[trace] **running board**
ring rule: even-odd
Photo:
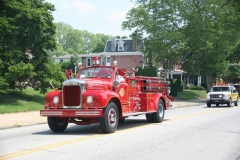
[[[147,112],[141,112],[127,113],[122,115],[123,117],[134,116],[145,114],[157,112],[155,111],[151,111]]]

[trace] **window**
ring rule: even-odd
[[[110,63],[110,57],[107,57],[107,63]]]
[[[107,56],[106,59],[106,66],[110,66],[111,62],[110,64],[111,59],[110,56]]]
[[[86,66],[91,66],[91,58],[87,58],[86,61]]]
[[[121,40],[120,40],[116,43],[118,43],[118,51],[124,51],[124,44],[125,42]]]

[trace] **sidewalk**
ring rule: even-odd
[[[39,111],[32,111],[30,112],[13,113],[7,114],[0,114],[0,129],[1,129],[26,126],[30,125],[47,123],[47,117],[41,117]],[[183,101],[178,100],[173,102],[172,103],[172,108],[179,108],[183,107],[196,106],[201,105],[206,103],[202,100]]]

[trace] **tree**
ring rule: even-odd
[[[54,35],[55,33],[55,26],[53,22],[53,17],[50,13],[55,10],[53,5],[42,0],[4,0],[0,0],[0,58],[2,61],[2,69],[0,69],[0,90],[2,91],[3,87],[7,81],[10,88],[14,88],[23,89],[27,86],[15,86],[16,82],[27,84],[36,89],[40,89],[41,93],[45,93],[49,85],[48,80],[57,77],[57,81],[63,80],[64,75],[57,72],[62,70],[52,62],[48,52],[56,47]]]
[[[8,84],[4,78],[0,76],[0,93],[6,93],[5,90],[7,89],[8,85]],[[0,58],[0,73],[1,73],[3,66],[4,66],[2,61]]]
[[[138,5],[130,10],[127,15],[127,21],[123,22],[123,29],[131,29],[135,28],[139,38],[144,38],[143,51],[147,56],[158,62],[164,58],[173,63],[180,61],[184,61],[183,69],[190,74],[198,74],[203,73],[206,77],[208,90],[211,87],[216,77],[220,77],[227,74],[229,65],[227,58],[232,55],[235,48],[239,43],[239,33],[236,21],[240,16],[234,11],[233,7],[224,0],[195,1],[187,0],[177,0],[159,1],[155,0],[151,1],[141,0],[137,0]]]
[[[100,34],[102,33],[96,33],[98,34],[94,34],[92,38],[92,46],[93,44],[91,52],[93,53],[104,52],[105,47],[106,43],[111,37],[110,35]]]
[[[94,52],[103,52],[104,50],[105,44],[108,39],[110,39],[110,36],[102,34],[94,34],[87,31],[83,31],[75,29],[73,29],[70,25],[60,22],[62,23],[57,23],[57,27],[56,38],[58,46],[59,46],[55,52],[56,53],[55,55],[59,56],[58,52],[59,53],[64,54],[73,54],[71,55],[78,54],[86,54]]]

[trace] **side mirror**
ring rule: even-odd
[[[116,87],[117,87],[121,84],[120,83],[118,80],[114,80],[113,82],[113,86]]]

